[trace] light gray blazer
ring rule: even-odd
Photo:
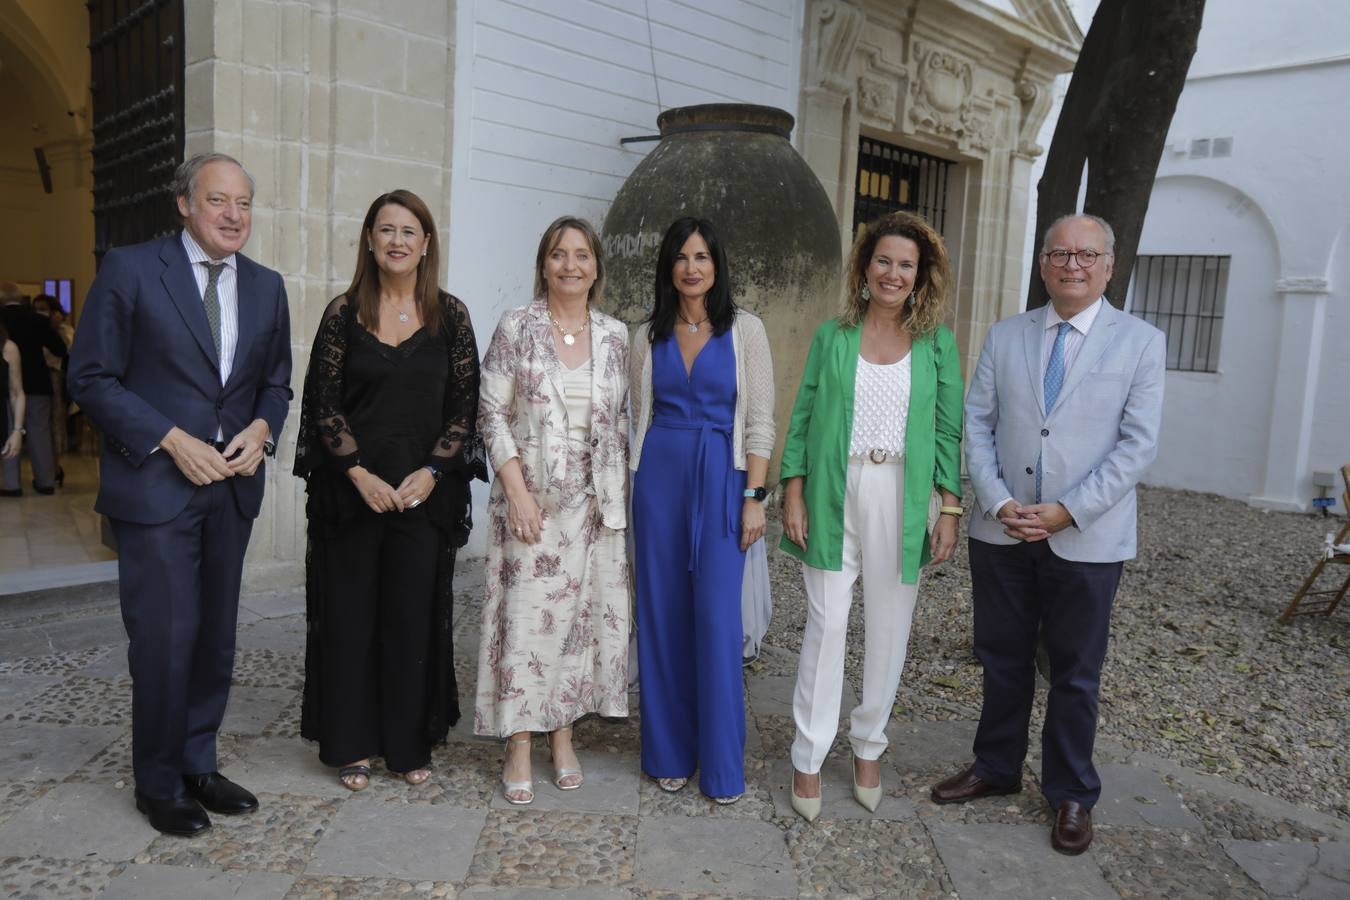
[[[1077,562],[1113,562],[1135,557],[1137,541],[1135,486],[1155,457],[1162,414],[1165,367],[1165,335],[1155,327],[1105,303],[1089,331],[1052,410],[1043,410],[1042,363],[1044,329],[1048,306],[995,323],[987,335],[965,404],[966,460],[977,502],[969,526],[970,538],[996,544],[1013,544],[991,507],[1009,496],[1024,504],[1035,503],[1035,469],[1038,458],[1043,460],[1042,499],[1064,504],[1075,522],[1048,539],[1056,556]]]

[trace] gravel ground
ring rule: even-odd
[[[1099,736],[1339,817],[1350,819],[1350,768],[1343,760],[1350,718],[1350,607],[1331,617],[1301,617],[1282,627],[1276,619],[1314,564],[1325,534],[1342,526],[1340,518],[1263,512],[1238,501],[1185,491],[1145,487],[1139,491],[1140,547],[1137,559],[1127,562],[1113,615],[1111,640],[1103,675]],[[970,576],[964,545],[953,561],[925,575],[895,715],[901,719],[976,719],[981,701],[981,669],[972,653]],[[766,653],[752,666],[773,674],[793,674],[805,612],[799,565],[784,553],[770,551],[774,614],[766,643],[791,653]],[[856,690],[861,688],[862,627],[860,601],[851,615],[847,673]],[[1033,721],[1043,714],[1043,691]]]

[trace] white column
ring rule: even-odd
[[[1328,281],[1321,276],[1283,277],[1275,285],[1280,305],[1280,330],[1277,341],[1267,454],[1261,494],[1248,499],[1253,506],[1286,511],[1307,511],[1316,492],[1311,483],[1310,448],[1315,410],[1314,406],[1329,289]]]

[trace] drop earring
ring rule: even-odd
[[[860,296],[863,302],[870,302],[871,297],[869,285],[864,284],[861,289]]]

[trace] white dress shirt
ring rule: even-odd
[[[232,371],[238,336],[237,260],[234,254],[218,260],[212,259],[197,243],[185,228],[181,233],[183,243],[199,293],[204,303],[204,294],[209,278],[209,272],[205,263],[224,263],[226,268],[221,271],[217,280],[217,288],[220,311],[220,374],[222,386],[227,382]]]
[[[1061,318],[1051,303],[1047,304],[1042,352],[1041,381],[1043,385],[1045,371],[1048,366],[1058,332],[1058,326],[1066,321],[1072,326],[1065,336],[1064,355],[1064,373],[1066,378],[1073,365],[1091,326],[1097,317],[1105,300],[1100,296],[1094,303],[1067,320]],[[992,507],[991,514],[995,516],[1014,497],[1008,496]]]

